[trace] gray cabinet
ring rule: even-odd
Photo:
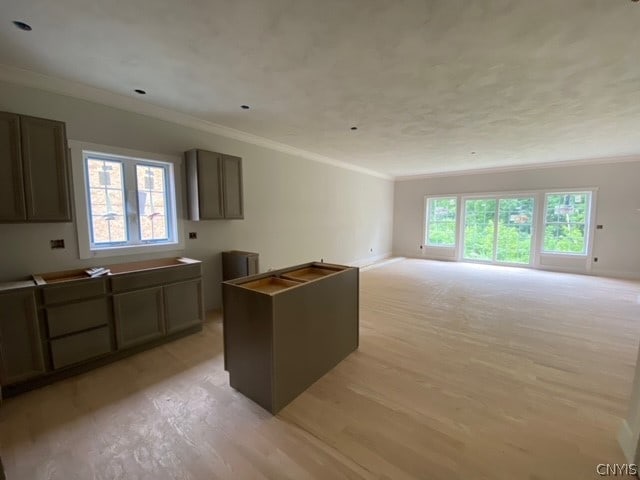
[[[113,295],[116,334],[118,349],[127,348],[159,338],[165,334],[164,313],[162,286]]]
[[[191,281],[178,283],[163,287],[164,309],[167,332],[169,334],[203,323],[203,306],[201,281],[199,279]]]
[[[67,222],[71,221],[66,131],[64,122],[0,112],[0,166],[5,174],[0,181],[0,222]]]
[[[27,210],[27,219],[31,221],[53,222],[58,221],[71,221],[68,177],[67,154],[67,145],[65,127],[63,122],[31,117],[21,116],[20,120],[22,153],[25,182],[25,194]]]
[[[0,318],[0,385],[6,385],[25,380],[42,374],[46,370],[43,358],[42,343],[39,326],[34,289],[27,289],[0,294],[0,310],[2,314]]]
[[[83,269],[45,273],[33,275],[33,281],[6,282],[0,285],[0,395],[10,396],[75,374],[202,329],[204,314],[202,294],[201,262],[186,258],[165,258],[108,266],[112,275],[91,279]]]
[[[111,300],[107,293],[105,279],[86,279],[49,284],[42,287],[42,294],[44,317],[50,347],[52,368],[56,370],[102,356],[113,351],[111,323],[112,313]]]
[[[0,178],[0,221],[24,221],[26,217],[26,212],[24,192],[21,149],[20,144],[20,120],[18,115],[9,113],[0,112],[0,170],[2,174]]]
[[[234,250],[222,252],[222,265],[223,281],[229,280],[245,276],[254,275],[259,273],[259,255],[258,253]]]
[[[358,295],[359,273],[357,268],[319,263],[310,263],[253,276],[223,282],[223,327],[225,364],[229,374],[230,385],[266,409],[275,414],[358,347],[359,337],[359,299]]]
[[[220,219],[244,219],[243,189],[242,182],[242,159],[238,157],[202,150],[195,149],[185,152],[187,179],[189,219],[194,221]]]
[[[244,219],[243,198],[242,171],[242,159],[238,157],[227,155],[222,155],[221,164],[222,162],[222,181],[224,216],[227,219]]]

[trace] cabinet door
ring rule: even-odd
[[[21,116],[20,121],[22,151],[27,220],[34,221],[52,222],[56,221],[65,222],[71,221],[68,176],[66,131],[64,123],[56,121],[31,117]]]
[[[26,221],[26,212],[24,195],[22,162],[20,142],[20,123],[19,116],[15,114],[0,112],[0,169],[1,173],[0,178],[0,222]]]
[[[28,379],[44,373],[45,369],[43,358],[42,345],[36,307],[34,290],[0,294],[0,310],[2,314],[0,318],[0,384],[7,385]]]
[[[242,158],[226,155],[222,155],[223,192],[224,206],[224,217],[228,219],[243,219],[243,197],[242,174]]]
[[[203,319],[203,308],[201,286],[201,282],[199,279],[193,281],[178,283],[166,286],[163,293],[164,297],[165,316],[167,328],[167,332],[172,333],[202,323]]]
[[[156,287],[119,294],[113,296],[116,334],[118,350],[147,342],[165,335],[162,293],[162,287]]]
[[[220,154],[215,153],[202,150],[197,150],[198,180],[198,189],[200,213],[200,219],[219,219],[224,217],[221,182],[221,167]]]

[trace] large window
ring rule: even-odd
[[[583,255],[587,254],[589,226],[589,220],[591,205],[591,192],[571,192],[557,193],[545,194],[545,217],[543,247],[545,253],[577,254]]]
[[[533,224],[535,201],[533,196],[512,196],[503,198],[495,197],[472,199],[464,199],[464,225],[463,258],[471,260],[527,265],[531,263],[531,257],[533,237]]]
[[[447,247],[453,247],[456,245],[457,201],[457,197],[445,197],[435,198],[428,198],[427,213],[426,245],[430,246]]]
[[[144,245],[176,243],[176,210],[173,183],[173,167],[171,163],[91,152],[83,152],[90,247],[92,251]]]

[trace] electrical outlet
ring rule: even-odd
[[[597,224],[596,229],[601,230],[603,229],[603,225],[598,225]]]
[[[598,262],[598,257],[594,257],[593,261],[596,262]]]
[[[197,239],[197,232],[189,232],[189,239]]]
[[[423,250],[423,246],[421,243],[418,248],[421,250]]]
[[[50,240],[50,248],[53,249],[64,249],[65,247],[65,243],[64,239],[57,239],[53,240]]]
[[[320,263],[324,263],[324,259],[322,258],[321,257]]]

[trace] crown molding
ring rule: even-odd
[[[396,176],[394,181],[406,181],[444,177],[505,173],[517,171],[523,171],[554,168],[583,166],[622,163],[640,162],[640,155],[628,155],[630,156],[608,157],[604,157],[589,159],[583,159],[549,162],[532,164],[497,167],[449,171],[445,171],[423,174]]]
[[[388,180],[394,180],[393,176],[338,160],[242,131],[211,122],[186,114],[152,104],[134,97],[112,92],[70,80],[58,78],[11,66],[0,64],[0,81],[33,88],[88,101],[174,123],[190,128],[237,140],[283,153],[300,157],[317,162]]]

